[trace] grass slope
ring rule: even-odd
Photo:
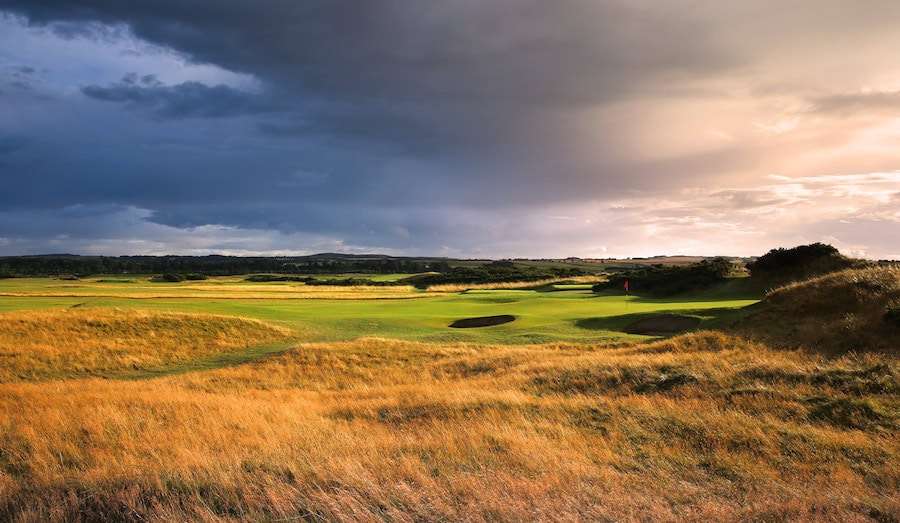
[[[812,350],[834,354],[863,351],[887,351],[897,355],[900,351],[900,324],[891,320],[889,312],[900,306],[900,269],[893,267],[873,267],[861,269],[848,269],[780,287],[770,292],[735,328],[739,332],[781,347],[795,348],[801,346]]]
[[[154,371],[159,372],[175,365],[191,365],[210,359],[223,362],[236,357],[235,352],[266,344],[284,343],[297,337],[297,333],[281,327],[272,326],[259,321],[211,315],[187,314],[110,309],[69,308],[65,309],[0,313],[0,382],[21,381],[36,381],[83,376],[132,376]]]

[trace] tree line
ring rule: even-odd
[[[595,292],[615,290],[624,290],[624,283],[628,280],[630,289],[639,294],[651,296],[668,296],[704,290],[724,281],[732,276],[735,268],[734,264],[726,258],[719,257],[686,266],[672,266],[654,265],[646,268],[610,275],[607,281],[593,286]],[[789,248],[774,248],[745,266],[751,279],[772,284],[804,279],[814,276],[866,264],[866,262],[845,257],[833,246],[821,242]]]
[[[733,272],[735,268],[731,261],[722,257],[712,259],[685,266],[664,266],[659,264],[638,270],[618,273],[610,276],[606,282],[599,283],[593,286],[594,292],[601,292],[611,290],[624,290],[624,285],[627,280],[630,289],[641,295],[669,296],[706,289],[726,280]]]
[[[553,279],[561,279],[591,274],[583,269],[576,267],[538,267],[517,265],[508,261],[497,261],[473,267],[451,267],[446,271],[435,274],[423,274],[401,280],[420,288],[426,288],[433,285],[452,284],[482,284],[520,282],[529,282]]]
[[[441,272],[451,269],[448,259],[424,259],[391,257],[358,258],[347,255],[337,255],[333,259],[319,255],[304,257],[243,257],[214,255],[206,256],[119,256],[37,255],[25,256],[0,257],[0,278],[73,275],[80,277],[104,274],[171,274],[217,276],[243,275],[258,273],[297,274],[343,274],[348,273],[371,274],[415,274],[432,271]]]

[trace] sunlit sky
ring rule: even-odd
[[[855,257],[900,259],[900,2],[875,0],[717,1],[679,0],[461,0],[452,2],[315,0],[212,1],[208,0],[0,0],[0,255],[56,253],[291,255],[331,252],[493,258],[532,257],[631,257],[661,255],[760,255],[771,249],[824,241]]]

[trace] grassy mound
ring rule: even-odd
[[[770,292],[763,301],[753,307],[754,311],[737,325],[738,331],[781,347],[803,347],[834,354],[852,351],[874,351],[900,352],[900,324],[894,319],[900,302],[900,269],[887,267],[851,269],[828,274],[778,288]]]
[[[292,331],[255,320],[212,315],[171,313],[134,310],[71,308],[42,311],[15,312],[0,314],[0,356],[4,364],[0,370],[0,382],[31,381],[86,376],[108,376],[139,373],[143,371],[191,361],[257,345],[286,341],[295,335]]]

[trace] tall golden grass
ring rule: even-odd
[[[671,521],[890,521],[900,513],[899,362],[883,353],[829,359],[802,351],[778,351],[722,333],[701,332],[651,344],[611,348],[589,345],[493,346],[420,344],[377,339],[328,344],[308,344],[244,365],[137,382],[79,379],[41,383],[0,383],[0,519],[14,521],[128,520],[267,521]]]
[[[790,284],[773,290],[756,308],[758,312],[748,316],[737,331],[781,347],[802,347],[831,354],[877,350],[898,354],[900,350],[900,331],[896,324],[885,320],[885,313],[890,309],[900,307],[900,267],[869,267],[841,271]]]
[[[286,341],[298,335],[290,330],[254,320],[211,315],[77,307],[65,309],[0,313],[0,382],[24,380],[39,380],[88,375],[112,375],[149,369],[189,361],[256,345]]]

